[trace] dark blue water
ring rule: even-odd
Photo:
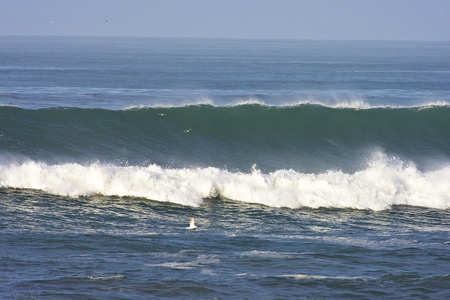
[[[445,42],[297,41],[102,38],[0,37],[0,255],[0,298],[79,299],[135,299],[162,298],[199,299],[374,298],[419,298],[442,299],[450,297],[449,253],[450,161],[450,44]],[[197,231],[186,230],[190,214],[195,215]]]

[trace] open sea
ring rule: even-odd
[[[450,299],[450,42],[342,41],[49,37],[0,36],[0,299],[421,299]],[[186,230],[192,213],[198,230]]]

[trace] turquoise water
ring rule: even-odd
[[[177,298],[183,299],[393,298],[449,298],[450,116],[450,44],[442,42],[292,41],[108,38],[0,37],[0,180],[1,298],[120,299]],[[187,231],[190,213],[196,217],[197,231]]]

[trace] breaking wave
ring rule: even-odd
[[[255,167],[249,172],[232,172],[214,167],[173,169],[163,168],[154,164],[145,167],[131,166],[123,167],[96,163],[88,165],[69,163],[50,165],[42,162],[30,161],[19,164],[0,165],[0,188],[38,189],[49,193],[74,197],[98,194],[110,196],[120,196],[141,197],[158,201],[164,201],[193,206],[200,206],[204,198],[218,197],[276,207],[300,208],[305,207],[317,208],[322,207],[345,208],[380,210],[389,209],[391,205],[406,205],[445,209],[450,208],[450,165],[434,171],[422,172],[412,165],[408,165],[397,159],[390,159],[381,153],[365,169],[354,173],[345,173],[341,171],[328,171],[320,174],[302,173],[292,170],[279,170],[265,174]]]

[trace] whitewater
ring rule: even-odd
[[[44,163],[28,162],[18,165],[0,166],[0,187],[7,188],[37,189],[54,194],[73,197],[95,195],[138,197],[161,201],[167,201],[185,205],[199,206],[204,198],[218,197],[276,207],[300,208],[305,207],[330,207],[381,210],[389,208],[393,205],[409,205],[443,209],[448,209],[450,204],[450,167],[445,167],[437,171],[421,172],[413,166],[406,166],[395,159],[391,160],[380,154],[376,160],[371,162],[367,169],[350,174],[332,170],[322,174],[305,174],[290,170],[279,170],[265,175],[255,168],[249,173],[235,173],[215,168],[177,169],[165,169],[155,165],[144,167],[121,167],[110,165],[93,164],[85,166],[77,164],[48,165]]]

